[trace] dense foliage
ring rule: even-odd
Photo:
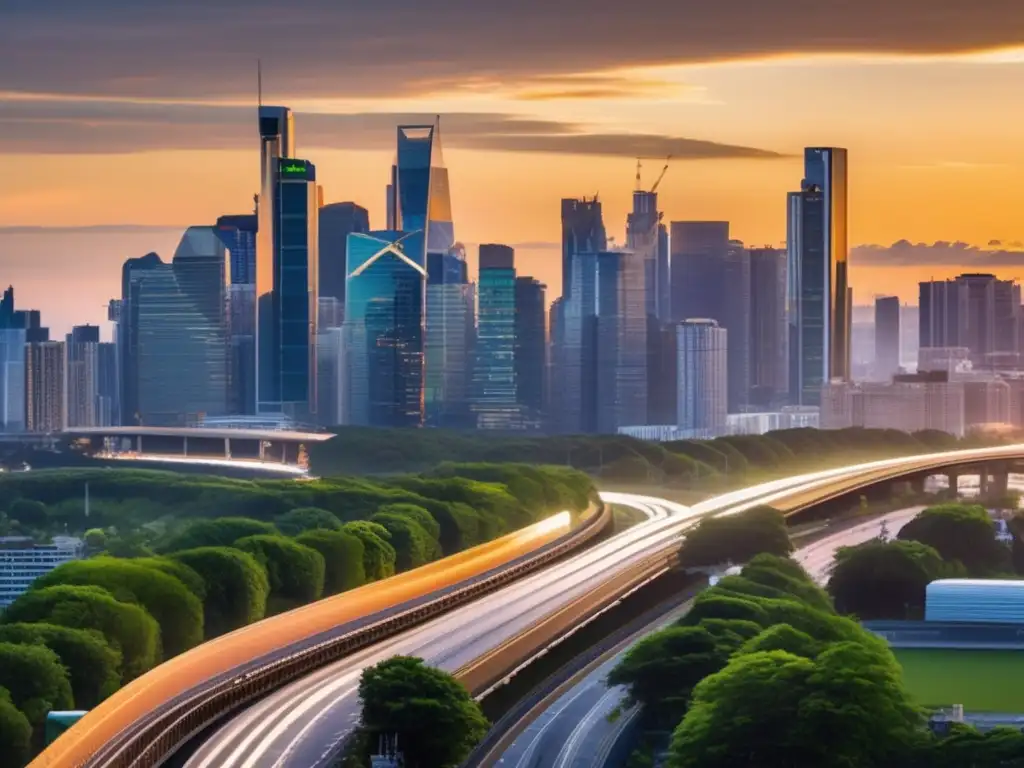
[[[204,585],[204,596],[203,601],[205,634],[208,639],[257,621],[265,617],[270,589],[266,570],[257,559],[248,553],[234,547],[201,547],[174,553],[170,558],[186,566],[201,577]]]
[[[984,577],[1007,572],[1011,566],[1009,550],[997,540],[995,524],[983,506],[950,503],[931,507],[922,512],[899,531],[898,538],[902,540],[916,541],[931,547],[946,561],[959,561],[971,576]]]
[[[685,567],[717,566],[728,563],[743,564],[759,553],[788,555],[793,549],[786,527],[785,519],[780,512],[770,507],[758,506],[733,515],[709,517],[702,520],[698,526],[686,536],[680,554],[680,563]]]
[[[28,719],[35,729],[41,727],[49,711],[71,709],[74,705],[71,688],[65,669],[56,653],[43,645],[0,642],[0,687],[9,691],[13,703]]]
[[[10,693],[5,688],[0,688],[0,768],[23,768],[30,754],[32,734],[32,726],[27,717],[12,702]]]
[[[281,535],[258,535],[242,538],[235,543],[235,547],[249,554],[266,569],[269,587],[268,612],[272,614],[288,610],[319,599],[323,595],[325,567],[324,557],[316,550],[298,543]]]
[[[364,565],[364,547],[362,541],[356,536],[348,532],[318,529],[308,531],[297,536],[296,542],[319,552],[325,560],[324,595],[330,596],[359,586],[366,582],[366,573]]]

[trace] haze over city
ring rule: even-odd
[[[802,2],[737,2],[665,8],[576,2],[495,4],[389,2],[353,8],[299,1],[282,16],[268,3],[184,3],[154,7],[107,0],[86,6],[62,0],[45,5],[12,2],[0,32],[0,115],[2,176],[18,180],[0,190],[0,261],[24,304],[40,308],[58,332],[77,322],[102,322],[124,259],[155,251],[169,259],[185,225],[214,222],[223,212],[247,213],[259,184],[253,160],[257,57],[263,60],[265,98],[296,110],[296,139],[316,165],[327,200],[353,200],[368,208],[373,226],[384,226],[384,189],[393,157],[394,125],[440,116],[458,241],[513,243],[523,269],[549,284],[549,298],[560,294],[558,199],[600,193],[610,234],[622,241],[638,155],[644,158],[644,183],[652,183],[669,153],[674,160],[658,192],[666,219],[730,220],[732,235],[751,245],[779,245],[785,238],[784,194],[799,180],[803,146],[827,144],[850,149],[850,246],[878,244],[853,251],[850,276],[858,305],[885,291],[914,302],[918,280],[982,268],[1006,279],[1019,275],[1024,154],[1017,135],[1024,109],[1014,97],[1024,83],[1024,50],[1017,45],[1013,3],[826,3],[809,13]]]

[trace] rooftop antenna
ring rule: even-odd
[[[261,107],[263,106],[262,101],[262,72],[261,59],[257,59],[257,64],[258,93],[258,106]]]

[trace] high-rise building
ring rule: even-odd
[[[71,427],[93,427],[102,425],[99,396],[99,327],[90,325],[75,326],[65,340],[66,360],[67,408],[67,425]]]
[[[680,429],[691,430],[711,436],[719,434],[726,426],[728,411],[727,404],[728,332],[711,319],[688,319],[677,325],[677,424]]]
[[[24,432],[26,423],[25,360],[25,346],[27,338],[26,323],[29,318],[29,313],[15,310],[14,287],[10,286],[4,292],[0,304],[0,432]]]
[[[562,246],[562,296],[569,298],[574,283],[571,271],[575,256],[579,254],[594,254],[607,250],[607,237],[602,214],[602,206],[597,196],[591,199],[561,199]]]
[[[226,415],[228,399],[228,353],[225,305],[225,248],[215,227],[190,227],[184,234],[169,265],[154,254],[126,262],[122,275],[126,281],[117,341],[122,363],[122,418],[129,423],[159,426],[187,425],[207,416]]]
[[[341,202],[324,205],[319,212],[319,284],[318,293],[321,298],[333,297],[343,304],[345,297],[346,275],[346,252],[348,235],[354,233],[366,233],[370,231],[369,215],[366,209],[353,202]]]
[[[890,382],[869,382],[853,383],[837,380],[822,386],[820,423],[821,429],[838,429],[856,427],[900,430],[910,432],[925,430],[940,430],[961,437],[965,430],[965,396],[963,383],[950,381],[948,375],[940,370],[915,374],[898,375]]]
[[[516,306],[516,275],[513,250],[510,246],[495,244],[479,245],[478,322],[476,353],[472,392],[473,407],[477,429],[511,429],[522,423],[517,397],[515,356]]]
[[[785,253],[777,249],[767,247],[750,250],[750,404],[763,410],[780,408],[789,400],[789,376],[788,325],[786,310],[787,265]]]
[[[36,341],[25,344],[26,431],[30,432],[45,433],[61,432],[67,428],[66,412],[65,371],[65,346],[63,342],[51,341]]]
[[[344,348],[347,376],[342,390],[346,424],[388,427],[420,427],[424,422],[424,297],[427,272],[424,262],[423,233],[421,229],[408,233],[384,231],[350,235],[347,248],[348,278],[345,307]]]
[[[648,387],[648,415],[646,425],[669,425],[677,423],[677,325],[673,323],[663,323],[658,318],[648,317],[647,343],[648,347],[647,379]]]
[[[529,418],[542,424],[547,413],[547,350],[545,285],[530,276],[518,276],[515,285],[515,371],[517,400]]]
[[[256,354],[255,350],[256,298],[256,260],[258,215],[224,215],[217,220],[217,233],[227,249],[226,272],[225,276],[227,328],[229,343],[229,362],[228,369],[229,383],[228,410],[234,414],[254,414],[256,409]]]
[[[835,379],[846,380],[850,379],[851,359],[852,294],[848,274],[847,195],[847,151],[839,148],[806,148],[805,167],[801,190],[790,194],[788,200],[788,232],[790,347],[790,383],[793,405],[819,405],[821,385]]]
[[[313,418],[317,401],[316,390],[317,254],[319,196],[314,165],[304,160],[291,158],[276,160],[271,189],[271,248],[269,252],[257,250],[257,324],[256,329],[257,413],[280,414],[296,422],[310,422]],[[264,231],[261,217],[259,239],[261,247]],[[262,199],[260,208],[262,216],[264,207]]]
[[[875,304],[874,335],[875,339],[875,359],[874,372],[876,377],[882,380],[887,380],[900,371],[900,314],[901,310],[899,298],[892,296],[876,297]]]
[[[1019,345],[1021,318],[1019,285],[1012,281],[999,280],[992,274],[963,274],[952,280],[921,282],[919,286],[919,341],[921,349],[935,347],[965,347],[969,349],[972,363],[976,369],[1015,368],[1019,363]]]
[[[661,258],[662,234],[665,229],[661,222],[661,214],[658,210],[656,192],[637,190],[633,194],[633,210],[627,217],[626,248],[643,261],[645,274],[646,313],[654,317],[662,317],[660,303],[663,287],[659,281],[668,276],[662,267]]]
[[[120,415],[120,384],[118,351],[116,343],[108,342],[99,342],[97,354],[98,369],[97,400],[98,426],[111,426],[121,424]]]
[[[318,378],[317,391],[318,396],[317,413],[317,423],[322,426],[333,427],[343,423],[344,405],[344,385],[345,365],[344,332],[342,327],[332,326],[320,326],[317,336],[317,374]]]

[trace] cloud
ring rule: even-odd
[[[4,135],[0,149],[5,153],[119,153],[171,149],[250,149],[255,137],[255,115],[252,106],[146,102],[111,99],[72,99],[12,98],[9,93],[7,99],[0,98],[0,134]],[[623,156],[628,157],[673,155],[679,158],[779,158],[782,154],[769,150],[673,136],[619,133],[590,134],[583,125],[496,113],[455,113],[442,116],[442,134],[444,146],[504,151]],[[296,113],[297,142],[305,149],[392,149],[397,124],[432,122],[435,115],[369,112],[350,114]]]
[[[379,0],[373,3],[331,0],[290,0],[284,12],[278,0],[178,0],[171,2],[124,0],[4,0],[4,21],[0,28],[0,65],[5,87],[13,90],[201,97],[254,96],[256,58],[263,56],[268,92],[277,98],[332,95],[389,96],[421,92],[429,84],[458,84],[471,77],[503,80],[668,63],[731,60],[796,53],[853,52],[931,54],[1020,45],[1019,0],[823,0],[812,5],[805,0],[648,0],[641,9],[620,0],[519,0],[513,3],[491,0]]]
[[[1009,243],[1007,248],[1001,247],[998,240],[990,241],[989,247],[983,248],[963,242],[912,243],[905,239],[888,246],[874,245],[864,245],[854,248],[850,259],[854,269],[860,265],[876,267],[956,267],[968,272],[976,269],[1024,266],[1024,250],[1011,250],[1021,246],[1018,242]]]
[[[182,232],[188,227],[183,225],[152,225],[130,224],[115,224],[113,225],[67,226],[0,226],[0,236],[9,235],[53,235],[58,234],[81,235],[140,234],[176,232]]]

